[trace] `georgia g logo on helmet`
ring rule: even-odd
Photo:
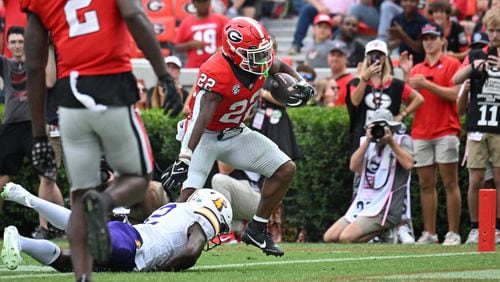
[[[242,41],[243,37],[241,33],[238,31],[233,29],[229,31],[227,36],[229,40],[231,40],[233,42],[238,43]]]

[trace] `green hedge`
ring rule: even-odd
[[[293,123],[298,142],[303,154],[303,158],[297,162],[297,173],[288,192],[284,201],[285,237],[289,240],[295,240],[297,230],[304,228],[308,231],[308,241],[321,241],[323,233],[332,223],[343,215],[349,206],[352,195],[352,174],[348,169],[348,116],[346,110],[342,108],[333,108],[307,107],[288,110]],[[177,119],[166,117],[161,110],[148,110],[143,113],[142,117],[147,129],[157,165],[159,169],[166,168],[175,158],[181,145],[175,139]],[[13,224],[20,226],[21,232],[25,234],[32,230],[37,223],[37,217],[35,213],[27,209],[11,203],[4,203],[4,213],[0,215],[0,228]],[[418,181],[415,173],[413,173],[412,186],[412,209],[416,233],[420,234],[422,227]],[[461,233],[463,238],[467,234],[469,219],[467,211],[466,196],[468,178],[466,169],[460,168],[459,172],[462,195],[462,220]],[[447,231],[446,209],[444,189],[441,183],[438,184],[439,197],[437,227],[441,239]],[[14,179],[36,192],[38,185],[37,179],[32,173],[30,169],[26,169]],[[68,183],[62,170],[58,183],[67,198],[68,192]],[[4,109],[0,106],[0,115]],[[462,143],[460,152],[464,152]]]

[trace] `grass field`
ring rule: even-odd
[[[381,280],[398,281],[419,280],[443,280],[454,281],[493,280],[500,281],[500,249],[490,253],[480,253],[476,251],[477,247],[464,245],[449,247],[437,245],[432,246],[371,244],[359,244],[347,245],[308,243],[302,244],[288,243],[282,245],[286,252],[285,256],[278,258],[265,256],[258,249],[242,244],[226,245],[220,246],[208,252],[204,252],[195,267],[182,273],[98,273],[93,275],[95,281],[200,281],[314,281],[349,280],[354,281]],[[70,281],[74,279],[73,273],[59,273],[48,267],[42,266],[30,258],[23,254],[24,261],[16,271],[9,271],[3,265],[0,269],[0,281]],[[55,241],[64,246],[68,245],[60,241]]]

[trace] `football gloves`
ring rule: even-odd
[[[32,157],[32,164],[34,168],[38,175],[45,177],[51,180],[56,181],[57,176],[57,172],[55,156],[53,149],[47,137],[48,136],[42,136],[33,138]]]
[[[187,178],[188,171],[189,165],[190,160],[183,158],[178,158],[175,162],[166,169],[161,176],[161,181],[163,186],[165,190],[171,190],[178,187],[182,185],[182,184]]]
[[[170,116],[175,117],[182,111],[183,105],[182,99],[178,93],[175,83],[171,76],[168,74],[159,77],[159,84],[163,89],[165,93],[165,102],[163,106],[165,111],[170,111]]]
[[[305,105],[309,100],[310,99],[316,95],[316,91],[314,87],[307,83],[306,81],[302,80],[293,86],[293,88],[298,91],[295,91],[288,97],[287,106],[294,107]]]

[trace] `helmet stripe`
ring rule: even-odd
[[[218,219],[214,212],[210,209],[206,207],[203,207],[195,211],[195,213],[200,215],[207,219],[209,221],[213,228],[215,233],[213,234],[216,235],[220,233],[220,224]]]

